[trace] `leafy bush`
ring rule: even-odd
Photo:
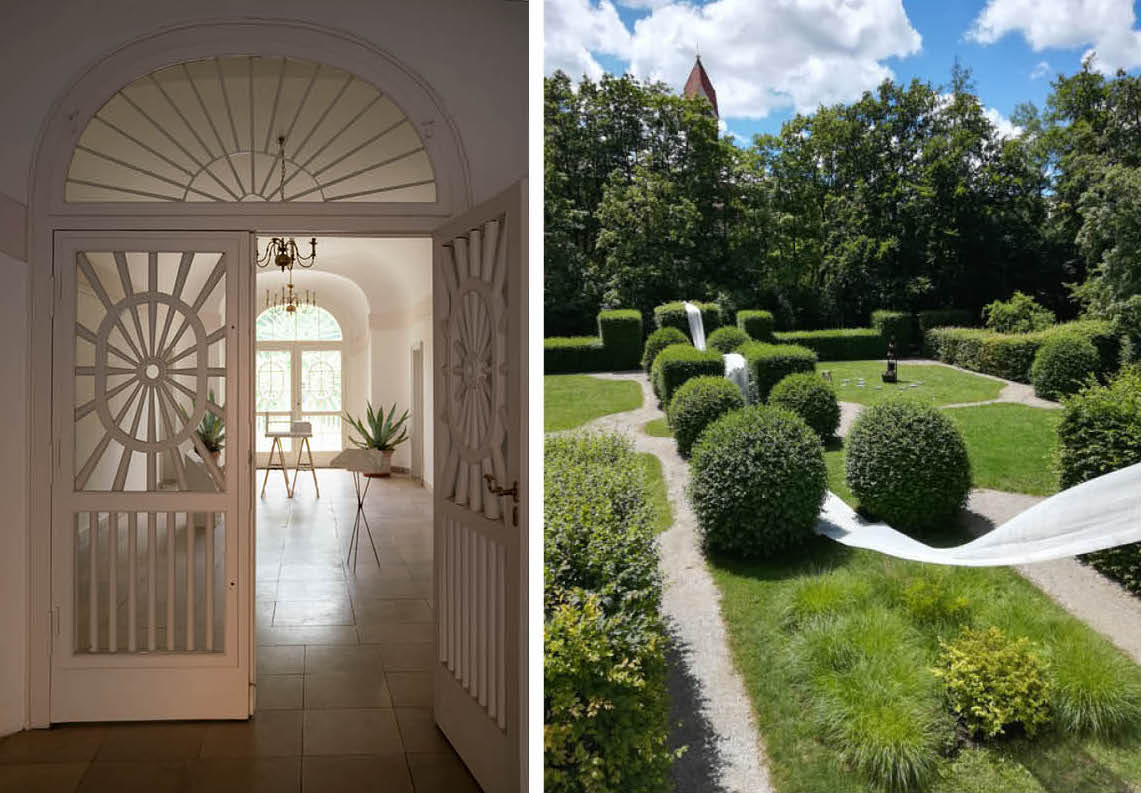
[[[952,585],[950,576],[938,573],[913,579],[902,591],[902,602],[905,610],[914,621],[923,626],[949,627],[967,623],[971,615],[971,605],[969,599]]]
[[[597,318],[600,334],[608,362],[608,368],[612,370],[626,370],[638,368],[642,349],[642,314],[636,309],[601,310]]]
[[[953,520],[966,501],[972,482],[970,464],[965,444],[955,423],[938,409],[906,398],[896,398],[867,407],[856,420],[847,440],[846,482],[864,510],[903,530],[921,530],[937,528]]]
[[[887,344],[878,331],[864,328],[847,329],[779,332],[774,334],[776,341],[782,344],[798,344],[813,350],[820,360],[838,361],[875,359],[883,357],[887,350]]]
[[[1140,714],[1140,684],[1138,667],[1118,650],[1087,632],[1073,631],[1053,642],[1050,659],[1051,683],[1051,705],[1056,722],[1068,731],[1101,734],[1110,734],[1132,727],[1138,729]]]
[[[726,326],[715,329],[706,339],[708,349],[712,349],[724,354],[734,352],[739,346],[751,340],[746,332],[734,326]]]
[[[813,372],[818,358],[812,350],[798,345],[772,344],[761,342],[751,342],[741,346],[738,351],[745,357],[750,389],[751,402],[762,402],[767,399],[773,387],[787,375],[799,372]]]
[[[913,347],[916,336],[916,319],[912,313],[908,312],[889,310],[877,310],[871,313],[871,327],[880,334],[886,349],[889,339],[895,339],[897,354],[907,354]]]
[[[757,405],[727,414],[708,426],[692,449],[690,494],[705,549],[747,556],[768,556],[810,537],[827,490],[826,466],[821,442],[802,420],[786,409]]]
[[[995,626],[984,629],[974,629],[966,626],[959,637],[950,642],[941,641],[942,650],[938,667],[932,671],[944,682],[953,712],[961,719],[972,734],[993,737],[1004,733],[1006,728],[1018,725],[1030,736],[1049,720],[1049,694],[1046,664],[1033,650],[1030,641],[1025,637],[1011,639]]]
[[[937,309],[917,312],[917,324],[922,336],[931,328],[942,327],[970,327],[973,323],[973,316],[970,311],[959,309]]]
[[[687,334],[690,341],[690,327],[683,301],[675,301],[657,306],[653,310],[654,319],[657,327],[675,327]],[[722,309],[718,303],[706,302],[693,302],[700,311],[703,322],[704,332],[708,334],[723,324],[722,317]]]
[[[672,398],[676,390],[689,379],[703,375],[723,375],[725,367],[721,354],[713,351],[701,351],[688,344],[675,344],[667,347],[659,353],[653,364],[651,376],[655,384],[655,391],[665,409],[669,407]]]
[[[840,423],[841,411],[833,386],[813,373],[803,372],[785,376],[770,392],[768,402],[773,405],[788,408],[802,418],[823,441],[832,438]]]
[[[994,301],[983,308],[982,316],[988,329],[1001,333],[1025,333],[1047,329],[1055,323],[1056,319],[1052,311],[1036,302],[1032,297],[1017,290],[1008,301]]]
[[[549,337],[544,339],[544,374],[555,374],[603,371],[608,368],[608,360],[601,340],[597,337]]]
[[[1097,350],[1089,340],[1080,336],[1059,335],[1044,342],[1036,352],[1029,374],[1037,397],[1054,400],[1077,392],[1088,378],[1100,369],[1100,358]]]
[[[763,310],[752,310],[748,309],[738,311],[736,316],[737,327],[747,333],[752,340],[772,342],[775,323],[775,319],[771,312]]]
[[[690,337],[679,329],[672,326],[658,328],[648,336],[644,346],[643,356],[641,361],[644,371],[650,374],[652,365],[659,352],[674,344],[690,344]]]
[[[729,412],[744,407],[744,402],[737,386],[725,377],[702,376],[690,379],[677,390],[669,405],[669,419],[679,454],[684,457],[689,457],[693,445],[703,430],[714,420]]]

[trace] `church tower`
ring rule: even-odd
[[[707,99],[712,106],[714,118],[718,118],[718,110],[716,92],[701,62],[701,57],[696,54],[696,61],[687,79],[683,94],[688,97],[698,96]]]

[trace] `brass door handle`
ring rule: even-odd
[[[497,485],[495,477],[491,474],[485,473],[484,477],[489,492],[495,495],[502,496],[511,496],[514,503],[519,503],[518,480],[514,481],[512,487],[508,488],[504,488]]]

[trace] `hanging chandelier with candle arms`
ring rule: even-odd
[[[292,313],[300,306],[305,305],[316,306],[316,294],[307,289],[304,298],[293,289],[292,272],[295,265],[307,269],[312,267],[316,261],[316,238],[310,239],[311,251],[308,256],[302,256],[294,238],[273,237],[262,254],[257,258],[256,263],[260,269],[271,265],[278,266],[283,273],[287,274],[288,282],[279,294],[272,296],[270,290],[266,290],[266,308],[279,306]],[[285,161],[284,146],[285,136],[279,135],[278,140],[279,145],[280,179],[279,196],[285,201]]]

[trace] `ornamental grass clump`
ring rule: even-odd
[[[1131,728],[1138,729],[1140,714],[1140,683],[1138,667],[1119,651],[1086,632],[1070,630],[1054,641],[1050,656],[1051,688],[1051,705],[1055,722],[1067,731],[1108,735]]]
[[[865,408],[855,423],[847,439],[846,481],[863,511],[901,530],[925,531],[943,527],[956,518],[958,512],[965,504],[972,485],[971,468],[965,443],[955,423],[938,409],[907,398],[896,398]]]
[[[1077,393],[1100,368],[1101,364],[1099,352],[1090,340],[1079,336],[1061,335],[1049,339],[1037,350],[1029,374],[1037,397],[1054,400]]]
[[[702,376],[690,379],[679,388],[670,402],[668,416],[679,454],[685,458],[690,456],[691,450],[701,433],[711,422],[732,411],[744,407],[744,401],[738,388],[724,377]]]
[[[741,345],[751,340],[750,336],[744,331],[737,327],[729,325],[715,329],[706,339],[707,347],[724,354],[735,352]]]
[[[747,557],[768,557],[810,538],[828,487],[823,447],[818,437],[796,414],[781,408],[757,405],[728,413],[708,426],[691,451],[690,499],[696,514],[705,549]]]
[[[646,338],[641,364],[645,372],[649,374],[656,357],[665,348],[674,344],[690,344],[690,339],[684,332],[673,326],[667,326],[654,331]]]
[[[1030,737],[1049,722],[1049,686],[1046,662],[1035,652],[1028,637],[1011,638],[995,626],[977,630],[966,625],[958,638],[948,642],[942,641],[938,666],[931,671],[945,684],[948,701],[953,712],[963,723],[971,735],[987,738],[997,737],[1017,727]]]
[[[841,412],[836,393],[832,385],[813,373],[806,372],[787,375],[770,391],[768,402],[773,405],[788,408],[801,417],[820,438],[824,441],[833,437],[840,423]]]

